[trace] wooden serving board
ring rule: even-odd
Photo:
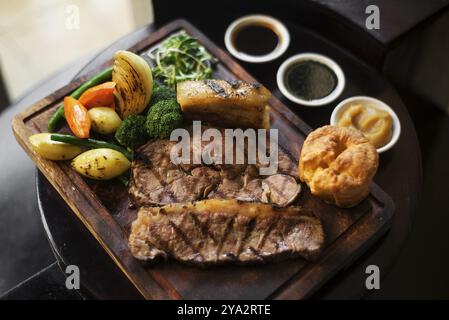
[[[27,137],[35,133],[46,132],[48,119],[64,96],[68,95],[90,76],[79,79],[38,102],[14,118],[12,125],[17,140],[47,178],[105,250],[144,297],[150,299],[263,299],[267,298],[300,299],[308,297],[337,272],[352,262],[388,229],[394,209],[392,199],[373,183],[370,196],[357,207],[350,209],[341,209],[325,203],[310,194],[309,190],[303,185],[303,193],[296,203],[309,208],[323,221],[326,236],[326,248],[318,260],[312,263],[301,258],[263,265],[249,266],[223,266],[204,269],[183,265],[173,261],[144,268],[131,254],[127,244],[130,224],[136,216],[136,211],[128,207],[129,201],[126,188],[114,181],[88,181],[72,170],[68,162],[56,162],[43,159],[33,152]],[[200,41],[218,60],[213,78],[232,79],[240,79],[252,82],[257,81],[227,54],[193,26],[184,20],[177,20],[154,32],[149,38],[128,50],[139,53],[147,51],[169,35],[183,29]],[[269,100],[272,107],[271,116],[271,126],[279,130],[279,140],[281,147],[289,153],[297,162],[304,139],[312,129],[274,96]],[[112,63],[112,59],[105,65],[97,67],[96,73]]]

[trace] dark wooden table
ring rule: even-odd
[[[310,31],[296,24],[287,26],[292,34],[292,43],[287,53],[277,61],[263,65],[244,64],[245,68],[279,97],[302,118],[314,128],[329,123],[330,114],[338,101],[329,106],[316,109],[309,109],[295,105],[282,98],[275,82],[275,74],[280,63],[290,55],[301,52],[312,51],[323,53],[332,57],[340,63],[347,76],[348,83],[341,99],[354,95],[363,94],[374,96],[386,102],[397,112],[402,124],[402,135],[397,145],[389,152],[381,155],[380,168],[374,180],[395,200],[396,210],[391,231],[379,241],[359,259],[347,267],[315,294],[314,298],[359,298],[366,294],[365,283],[365,270],[367,265],[374,264],[380,267],[382,277],[386,274],[403,246],[413,220],[413,215],[420,192],[421,184],[421,157],[414,127],[407,111],[396,92],[386,80],[371,67],[356,59],[347,52]],[[44,225],[58,261],[61,265],[74,264],[80,267],[84,294],[90,297],[105,298],[139,298],[138,293],[121,273],[113,262],[91,235],[77,219],[56,192],[42,175],[38,173],[37,182],[39,205]],[[115,50],[126,48],[146,37],[152,29],[144,29],[114,44],[90,62],[77,76],[83,75],[110,58]]]

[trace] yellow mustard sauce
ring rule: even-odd
[[[352,127],[362,132],[377,149],[385,145],[390,141],[392,134],[392,119],[389,113],[374,106],[367,104],[354,104],[349,106],[342,112],[338,121],[338,127]]]

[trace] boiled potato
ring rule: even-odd
[[[130,161],[121,153],[115,150],[106,148],[99,148],[90,150],[83,153],[74,158],[71,163],[72,167],[80,174],[92,179],[101,180],[106,180],[114,178],[122,174],[130,168]]]
[[[51,133],[41,133],[39,134],[35,134],[29,137],[29,140],[35,152],[41,156],[47,159],[52,160],[69,160],[75,157],[82,152],[82,149],[78,146],[73,145],[61,142],[51,140]]]
[[[88,113],[90,117],[92,125],[93,130],[99,133],[104,134],[111,134],[115,132],[120,125],[122,121],[118,115],[115,110],[109,107],[96,107],[89,110]]]

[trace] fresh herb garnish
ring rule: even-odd
[[[154,65],[152,69],[154,77],[161,79],[164,83],[174,89],[177,82],[188,80],[200,80],[212,78],[212,67],[213,59],[211,55],[203,46],[199,44],[197,40],[188,35],[184,30],[171,36],[164,41],[159,46],[148,54],[153,61]]]

